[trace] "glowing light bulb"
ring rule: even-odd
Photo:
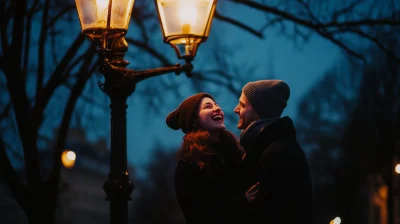
[[[104,22],[105,23],[107,22],[108,14],[108,10],[109,0],[96,0],[97,12],[97,22],[100,23]]]
[[[191,29],[191,27],[195,25],[197,17],[197,10],[195,6],[193,1],[187,0],[181,0],[180,2],[180,6],[178,11],[179,15],[180,22],[182,27],[182,32],[183,34],[187,34],[190,33]]]

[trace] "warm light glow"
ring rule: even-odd
[[[112,38],[125,35],[127,31],[131,15],[134,0],[75,0],[83,32],[91,38],[98,39],[102,38],[104,32],[108,32],[109,38]],[[111,10],[109,13],[109,5],[111,3]],[[110,19],[108,16],[110,12]]]
[[[76,160],[76,156],[75,152],[68,150],[66,150],[62,153],[61,160],[64,167],[69,169],[73,167],[74,165]]]
[[[395,168],[395,172],[398,174],[400,174],[400,164],[397,164]]]
[[[187,57],[188,58],[195,56],[199,45],[207,40],[211,26],[217,2],[217,0],[155,0],[164,39],[165,42],[171,44],[174,48],[179,58]]]
[[[197,14],[197,10],[195,6],[193,1],[187,0],[181,0],[179,3],[178,13],[180,22],[182,29],[182,33],[185,34],[190,33],[192,27],[196,24]]]
[[[97,12],[97,23],[106,23],[107,21],[108,14],[108,10],[109,0],[96,0]]]
[[[164,37],[177,36],[175,35],[189,34],[199,36],[199,37],[208,36],[209,30],[211,23],[216,4],[216,0],[156,0],[157,4],[157,9],[159,13],[160,17],[160,21],[163,28]]]
[[[76,154],[72,151],[68,151],[67,156],[68,159],[71,160],[75,160],[76,158]]]
[[[341,222],[341,218],[340,217],[336,217],[336,218],[330,221],[330,224],[340,224]]]

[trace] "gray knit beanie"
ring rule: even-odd
[[[255,110],[260,118],[280,117],[287,104],[290,94],[290,89],[288,85],[284,81],[280,80],[261,80],[247,83],[243,88],[242,91],[249,101],[252,106]]]

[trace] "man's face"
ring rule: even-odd
[[[234,112],[239,115],[239,119],[237,127],[239,129],[245,129],[254,121],[260,119],[258,115],[255,110],[249,102],[246,96],[242,92],[241,96],[240,96],[238,105],[234,108]]]

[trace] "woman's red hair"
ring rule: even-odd
[[[244,153],[233,134],[226,130],[221,133],[218,139],[213,138],[208,131],[202,129],[198,129],[190,132],[186,134],[183,138],[183,142],[180,150],[178,154],[179,159],[191,160],[192,161],[197,162],[200,168],[207,164],[213,155],[220,155],[225,158],[240,159]]]

